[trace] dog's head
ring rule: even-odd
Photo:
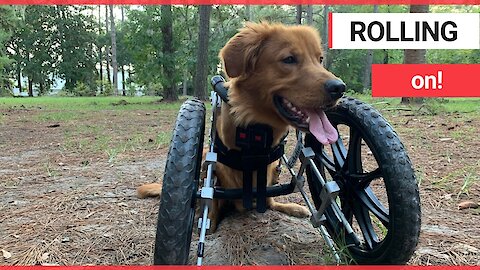
[[[257,24],[249,23],[232,38],[220,52],[226,73],[230,79],[230,101],[237,123],[246,124],[253,122],[265,123],[275,127],[291,125],[304,130],[309,130],[320,142],[327,144],[336,141],[338,134],[328,120],[323,110],[335,105],[345,90],[345,84],[322,66],[323,56],[319,34],[314,28],[306,26],[286,26],[278,24],[269,24],[265,23]]]

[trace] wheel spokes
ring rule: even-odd
[[[369,249],[373,249],[375,246],[379,241],[378,237],[374,230],[372,225],[372,221],[369,215],[369,211],[361,204],[357,203],[354,203],[353,208],[353,213],[362,233],[366,246]]]
[[[372,250],[383,240],[385,229],[389,227],[389,211],[380,201],[374,193],[370,185],[372,181],[383,177],[382,170],[378,167],[372,171],[364,172],[364,166],[369,167],[370,163],[362,160],[362,146],[362,136],[360,131],[349,125],[349,138],[346,146],[340,135],[337,141],[331,145],[331,154],[322,148],[322,152],[317,155],[322,164],[329,172],[336,181],[343,184],[341,194],[341,211],[351,225],[355,219],[358,224],[358,228],[361,232],[355,233],[361,238],[358,234],[362,234],[366,250]],[[338,125],[335,129],[339,130]]]
[[[370,187],[368,187],[363,190],[360,190],[357,194],[358,197],[365,208],[367,209],[379,219],[382,224],[386,227],[388,227],[389,223],[389,210],[386,208],[384,206],[378,199]]]
[[[358,173],[363,171],[362,161],[361,156],[361,140],[360,133],[356,130],[352,128],[350,128],[350,132],[349,143],[348,152],[346,157],[348,166],[348,171],[351,173]]]
[[[335,163],[337,168],[339,169],[343,167],[345,163],[347,155],[347,151],[343,143],[341,136],[339,136],[337,141],[333,144],[331,146]]]
[[[336,170],[335,167],[335,162],[329,157],[327,151],[326,153],[325,149],[322,149],[322,152],[320,156],[320,160],[325,167],[330,171],[330,173],[334,172]]]
[[[364,187],[364,188],[368,187],[370,183],[374,180],[379,178],[383,176],[381,171],[379,167],[373,171],[364,173],[357,173],[349,174],[349,177],[354,180],[353,182],[358,184],[359,187]]]

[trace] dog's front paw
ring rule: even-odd
[[[310,212],[306,207],[299,205],[295,204],[291,204],[287,209],[288,214],[292,216],[302,218],[308,217],[310,216]]]
[[[279,211],[291,216],[302,218],[308,217],[310,216],[310,212],[309,211],[306,207],[299,205],[295,203],[284,203],[276,202],[272,199],[274,198],[269,198],[269,205],[272,210],[274,210]]]

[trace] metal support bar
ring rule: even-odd
[[[206,155],[205,160],[205,164],[208,165],[214,163],[218,162],[217,161],[217,153],[211,152],[207,152]]]
[[[215,165],[217,161],[217,155],[214,151],[214,146],[216,130],[216,112],[217,108],[221,106],[221,101],[217,94],[213,91],[211,92],[212,112],[212,123],[210,130],[210,134],[209,151],[206,156],[207,168],[207,176],[204,181],[204,185],[200,192],[199,196],[202,200],[202,205],[203,209],[201,218],[199,218],[198,225],[200,229],[199,235],[197,255],[197,266],[201,266],[202,264],[204,253],[204,247],[206,232],[210,227],[210,220],[208,217],[209,208],[211,207],[214,194],[214,187],[213,189],[214,182],[213,173],[215,169]]]
[[[340,265],[341,263],[341,259],[335,247],[330,235],[329,234],[324,225],[321,225],[320,227],[320,231],[327,245],[331,250],[333,254],[336,261],[337,265]]]
[[[211,207],[211,202],[213,198],[213,188],[211,187],[212,183],[213,165],[215,164],[209,164],[207,171],[207,177],[204,182],[204,186],[200,194],[205,196],[205,198],[202,198],[203,209],[202,216],[199,220],[199,225],[200,229],[198,246],[197,257],[197,265],[201,267],[204,254],[204,247],[206,232],[210,225],[210,219],[208,218],[209,204]]]
[[[352,235],[355,244],[359,245],[360,243],[359,239],[358,238],[353,231],[352,227],[346,219],[343,213],[336,202],[334,198],[331,198],[330,200],[332,208],[335,213],[336,216],[338,217],[345,228],[347,232],[347,234]],[[322,185],[323,187],[325,183],[325,182],[315,163],[312,159],[308,159],[308,161],[315,174]]]
[[[339,193],[340,189],[337,183],[333,181],[328,181],[330,182],[326,182],[321,191],[320,194],[321,205],[319,206],[318,211],[323,214],[327,207],[336,202],[335,201],[335,200]]]
[[[213,199],[214,197],[214,188],[210,186],[211,187],[205,187],[205,186],[201,189],[200,193],[200,197],[203,205],[204,204],[208,204],[208,207],[211,208]],[[212,183],[215,181],[209,181]],[[203,180],[206,181],[207,181],[207,179]]]
[[[314,227],[318,227],[324,223],[326,219],[322,212],[317,211],[304,190],[304,182],[305,182],[303,174],[306,168],[306,157],[312,157],[312,152],[314,157],[313,151],[305,150],[305,147],[301,151],[301,160],[302,164],[300,168],[298,173],[295,173],[291,166],[289,166],[288,161],[285,155],[283,155],[282,160],[286,165],[292,177],[292,183],[296,183],[296,188],[300,193],[304,200],[311,214],[310,221]]]
[[[288,161],[286,155],[283,155],[282,157],[282,161],[285,163],[288,170],[292,177],[293,178],[297,179],[296,178],[296,174],[292,168],[293,168],[293,166],[289,166],[288,163]]]
[[[304,199],[309,210],[312,214],[311,221],[314,226],[319,228],[321,233],[327,244],[331,248],[338,265],[341,262],[340,257],[335,249],[333,241],[324,226],[326,219],[324,212],[327,207],[331,204],[335,214],[343,224],[348,234],[353,234],[355,242],[359,241],[335,200],[339,192],[339,188],[335,181],[326,182],[323,178],[313,160],[315,153],[311,148],[304,148],[301,142],[302,140],[300,132],[300,137],[297,136],[297,143],[295,160],[289,162],[284,154],[280,160],[283,161],[292,177],[291,183],[268,187],[266,193],[266,197],[271,197],[290,194],[295,190],[298,190]],[[212,124],[210,130],[210,134],[209,151],[206,156],[207,176],[204,181],[204,185],[201,190],[197,192],[196,197],[202,200],[202,204],[203,210],[198,222],[199,234],[199,238],[197,256],[197,266],[201,266],[204,254],[206,232],[210,227],[210,219],[208,219],[208,213],[213,199],[242,199],[243,189],[228,189],[214,188],[214,172],[217,159],[217,155],[214,151],[214,146],[216,131],[216,113],[221,104],[221,100],[218,95],[213,90],[211,95],[212,107]],[[304,184],[305,180],[303,175],[307,166],[310,166],[322,186],[320,197],[322,204],[317,210],[304,190]],[[300,154],[301,165],[297,174],[293,169],[294,163]],[[253,189],[253,196],[256,196],[257,190]]]
[[[199,232],[200,234],[201,227],[203,223],[203,219],[201,218],[199,218],[198,226]],[[206,224],[207,230],[210,229],[210,221],[208,218]]]
[[[305,202],[306,203],[308,208],[312,215],[313,216],[317,211],[314,206],[311,202],[307,196],[306,192],[302,189],[304,188],[300,188],[299,190]]]
[[[288,184],[284,184],[273,186],[267,187],[266,193],[267,197],[273,197],[291,194],[295,188],[295,184],[290,183]],[[213,198],[218,199],[242,199],[243,189],[231,189],[215,188]],[[256,188],[253,188],[252,194],[254,197],[258,194]],[[201,198],[201,191],[196,193],[197,198]]]

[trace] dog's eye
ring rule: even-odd
[[[324,58],[322,55],[319,59],[319,62],[322,63],[323,63]]]
[[[283,63],[288,64],[293,64],[297,63],[297,59],[293,56],[289,56],[285,58],[282,61]]]

